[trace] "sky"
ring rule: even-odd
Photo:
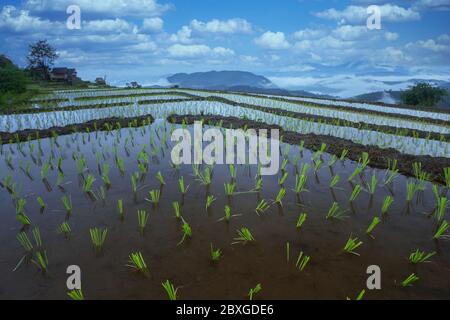
[[[24,67],[29,44],[40,39],[46,39],[57,49],[59,56],[55,66],[75,67],[82,79],[91,80],[104,75],[112,85],[122,85],[133,80],[145,85],[157,84],[166,85],[166,76],[180,72],[194,72],[216,70],[243,70],[266,76],[277,86],[289,89],[300,89],[346,97],[366,92],[402,88],[411,83],[411,79],[429,79],[450,81],[450,0],[409,0],[405,1],[359,0],[186,0],[28,0],[16,1],[0,0],[0,53],[6,54],[17,64]],[[66,11],[71,4],[80,7],[81,18],[80,29],[68,29],[66,22],[70,15]],[[376,5],[380,13],[380,29],[367,28],[367,21],[371,15],[367,10],[370,5]]]

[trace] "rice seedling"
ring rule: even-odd
[[[252,301],[255,295],[261,291],[262,289],[262,287],[260,283],[258,283],[255,287],[249,290],[248,296],[250,301]]]
[[[254,189],[252,190],[259,193],[262,189],[263,185],[263,180],[262,176],[257,176]]]
[[[270,208],[270,204],[264,199],[262,199],[257,206],[255,210],[255,212],[259,215],[260,213],[264,213],[266,211]]]
[[[329,186],[330,188],[334,188],[336,186],[340,179],[340,177],[337,173],[332,179],[330,182]]]
[[[69,197],[65,195],[65,196],[62,197],[61,200],[66,211],[69,215],[72,211],[72,201],[70,195]]]
[[[111,181],[109,177],[109,165],[105,163],[103,165],[102,172],[102,176],[101,176],[104,183],[107,188],[108,188],[112,185]]]
[[[406,287],[411,286],[416,282],[419,280],[419,276],[418,278],[415,273],[410,274],[405,280],[403,280],[401,284],[403,286],[401,287]]]
[[[225,195],[229,197],[233,196],[235,192],[236,184],[234,183],[225,183],[224,186],[225,191]]]
[[[162,283],[162,285],[168,296],[169,300],[174,301],[178,300],[177,299],[178,289],[180,288],[175,288],[173,284],[168,280],[166,280],[166,281]]]
[[[141,234],[143,235],[146,226],[149,218],[149,214],[144,210],[138,210],[137,213],[138,223],[138,227]]]
[[[355,177],[363,172],[363,169],[361,167],[357,167],[350,176],[349,176],[347,181],[353,181]]]
[[[161,193],[160,190],[156,190],[155,188],[155,190],[151,190],[149,193],[149,198],[145,199],[147,201],[151,203],[156,206],[159,204],[160,200]]]
[[[450,188],[450,167],[448,167],[444,169],[445,184],[447,188]]]
[[[238,243],[247,244],[248,242],[252,242],[256,240],[254,238],[253,236],[248,228],[243,227],[239,230],[237,230],[238,236],[240,236],[234,239],[236,241],[232,244],[236,244]]]
[[[346,218],[348,218],[349,217],[345,215],[345,211],[340,209],[339,204],[336,202],[334,202],[331,207],[330,207],[326,216],[326,219],[335,219],[342,220]]]
[[[237,180],[236,179],[237,174],[236,167],[232,164],[229,165],[229,170],[230,176],[233,180]]]
[[[124,215],[123,200],[121,199],[120,198],[117,202],[117,208],[118,214],[120,219],[122,220],[124,219]]]
[[[360,256],[360,254],[356,253],[354,250],[361,246],[364,243],[358,240],[360,239],[356,238],[358,237],[352,238],[352,236],[351,234],[345,245],[343,249],[343,252],[351,254],[358,256]]]
[[[16,215],[16,218],[24,227],[27,226],[31,225],[31,221],[28,216],[24,213],[20,213]]]
[[[323,164],[323,161],[319,159],[320,160],[316,160],[312,163],[314,163],[314,173],[317,173],[321,168]]]
[[[383,215],[387,213],[390,207],[394,201],[393,197],[391,196],[386,196],[384,199],[382,207],[381,212]]]
[[[199,173],[198,178],[198,179],[202,185],[207,186],[211,185],[212,181],[212,177],[210,168],[208,167],[204,169],[203,173]]]
[[[349,199],[350,202],[354,202],[356,200],[360,193],[362,189],[361,185],[357,184],[354,188],[351,195]]]
[[[406,200],[408,203],[412,201],[416,192],[417,192],[417,185],[413,182],[408,182],[406,183],[407,195]]]
[[[438,197],[435,211],[435,216],[438,222],[441,222],[444,218],[446,209],[449,207],[450,201],[447,200],[447,197]]]
[[[297,175],[296,178],[295,186],[294,191],[298,194],[299,194],[306,190],[305,188],[307,179],[307,176],[303,174],[299,175]]]
[[[450,236],[444,233],[449,229],[450,226],[446,220],[444,220],[439,226],[433,238],[433,239],[437,240],[441,239],[445,240],[450,238]]]
[[[215,262],[219,261],[222,256],[222,253],[220,249],[214,249],[212,242],[210,245],[210,251],[211,259],[214,263]]]
[[[16,205],[16,214],[18,215],[23,214],[25,213],[25,209],[26,201],[24,198],[21,198],[17,200]]]
[[[189,224],[182,218],[183,223],[182,228],[183,236],[178,245],[181,245],[186,239],[187,238],[191,238],[192,236],[192,230]]]
[[[339,159],[341,160],[339,161],[343,161],[347,156],[349,152],[349,150],[347,149],[343,149],[341,153],[341,155]]]
[[[286,259],[289,264],[290,258],[290,244],[288,241],[286,244]]]
[[[367,152],[363,152],[361,155],[361,157],[358,162],[359,162],[360,167],[362,170],[362,171],[367,167],[370,162],[369,154]]]
[[[297,221],[296,228],[299,229],[302,227],[305,222],[307,218],[307,213],[303,213],[301,214],[300,214]]]
[[[426,253],[417,249],[416,251],[410,254],[409,259],[410,263],[415,264],[424,263],[426,263],[431,262],[427,260],[432,257],[436,254],[436,252]]]
[[[72,290],[68,292],[68,296],[73,300],[77,301],[81,301],[84,300],[84,296],[82,290]]]
[[[166,184],[163,176],[161,172],[159,170],[158,173],[156,175],[157,180],[159,181],[161,186]]]
[[[211,206],[217,199],[212,195],[208,195],[206,202],[205,208],[206,208],[207,211]]]
[[[337,161],[337,159],[336,155],[333,154],[331,158],[329,160],[327,164],[329,168],[332,168]]]
[[[179,179],[178,183],[181,194],[184,195],[188,192],[189,188],[189,184],[188,186],[186,186],[184,181],[184,177],[183,176]]]
[[[131,253],[129,257],[129,261],[127,265],[126,266],[132,269],[137,272],[141,273],[143,276],[148,277],[150,274],[149,270],[141,252],[137,252],[135,253]]]
[[[47,162],[43,164],[41,168],[40,174],[41,176],[41,180],[43,180],[43,181],[47,179],[50,167],[50,162]]]
[[[303,271],[309,262],[310,260],[310,256],[304,255],[303,251],[302,250],[299,254],[299,255],[296,262],[296,267],[298,270]]]
[[[36,247],[42,247],[43,244],[39,227],[34,227],[32,231],[35,242]]]
[[[31,261],[34,265],[35,264],[42,273],[46,273],[47,272],[49,263],[48,262],[48,258],[46,252],[46,251],[39,251],[35,252],[34,256]]]
[[[279,204],[282,208],[283,204],[282,202],[285,197],[286,193],[286,189],[285,188],[281,188],[278,193],[275,200],[275,203],[278,204]]]
[[[103,229],[97,228],[91,228],[90,231],[91,240],[94,248],[97,254],[101,252],[103,248],[104,242],[105,242],[108,230],[107,228]]]
[[[282,186],[283,186],[285,182],[288,177],[288,173],[286,172],[285,171],[283,175],[278,181],[279,185]]]
[[[90,194],[92,193],[92,189],[93,185],[96,180],[94,176],[90,175],[88,175],[84,182],[83,189],[84,192]]]
[[[397,159],[394,159],[392,162],[389,158],[388,163],[388,169],[386,172],[383,185],[385,186],[391,184],[399,174],[399,171],[397,167]]]
[[[374,173],[372,176],[370,185],[368,184],[367,183],[367,187],[369,191],[369,193],[373,196],[375,194],[378,180],[377,179],[376,175]]]
[[[381,223],[381,219],[377,217],[374,217],[372,221],[368,227],[366,231],[366,234],[373,238],[374,238],[372,234],[373,231],[377,225]]]
[[[179,202],[173,202],[172,205],[174,209],[176,218],[179,219],[181,218],[181,207]]]
[[[38,196],[40,197],[36,197],[38,198],[36,199],[40,207],[40,208],[42,212],[46,207],[46,205],[42,197]]]
[[[32,251],[34,247],[29,239],[27,234],[24,232],[20,232],[17,236],[17,238],[19,242],[24,249],[25,251],[30,252]]]
[[[361,301],[363,298],[366,292],[364,288],[361,292],[360,290],[360,293],[356,296],[355,301]],[[351,300],[351,298],[347,297],[346,300]]]
[[[58,233],[62,234],[67,238],[69,238],[71,233],[71,228],[68,222],[64,221],[58,228]]]

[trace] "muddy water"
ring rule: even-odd
[[[278,176],[264,177],[261,193],[241,193],[229,199],[224,195],[223,183],[231,181],[227,166],[215,165],[212,185],[208,190],[193,178],[191,166],[181,166],[179,172],[169,165],[171,143],[161,147],[157,135],[162,136],[163,123],[159,121],[149,127],[116,131],[85,134],[84,144],[81,134],[58,137],[58,145],[52,147],[50,138],[41,140],[44,161],[53,153],[64,158],[62,166],[66,183],[62,189],[56,187],[57,169],[50,170],[48,180],[53,187],[49,192],[40,178],[40,165],[34,164],[25,142],[22,155],[15,144],[3,146],[0,164],[1,182],[9,174],[17,184],[20,196],[27,199],[26,212],[34,225],[39,226],[49,261],[49,272],[43,276],[31,262],[25,262],[17,271],[11,272],[25,253],[15,237],[22,227],[15,217],[15,206],[6,188],[0,188],[0,299],[66,299],[66,269],[68,265],[79,265],[82,271],[82,287],[86,299],[166,299],[161,283],[169,278],[179,290],[179,299],[245,299],[249,289],[261,282],[263,290],[257,295],[257,299],[343,299],[356,296],[366,285],[366,270],[369,265],[379,265],[382,272],[382,291],[367,291],[365,299],[450,299],[450,242],[432,241],[436,220],[427,216],[434,208],[435,200],[430,184],[408,207],[405,202],[407,177],[399,176],[390,189],[379,187],[372,198],[364,190],[352,206],[347,202],[353,188],[346,180],[358,164],[350,161],[336,162],[332,171],[325,164],[316,176],[309,171],[307,190],[299,199],[291,190],[295,184],[295,169],[292,163],[295,155],[301,154],[294,145],[290,152],[289,176],[285,184],[288,191],[282,207],[274,205],[259,217],[254,210],[261,199],[274,200],[279,189]],[[90,174],[95,175],[94,191],[103,185],[97,169],[95,153],[103,150],[110,168],[111,188],[107,192],[106,200],[93,201],[84,194],[72,153],[85,155]],[[136,156],[145,145],[150,155],[150,132],[158,146],[158,156],[151,158],[150,172],[140,184],[140,189],[135,198],[131,188],[130,175],[138,170]],[[365,231],[375,214],[379,216],[384,196],[393,194],[395,200],[388,214],[374,232],[375,240],[366,236]],[[254,189],[256,166],[239,165],[237,177],[238,193]],[[126,267],[129,254],[141,250],[152,275],[147,280]],[[178,245],[182,237],[181,224],[174,216],[172,201],[183,202],[182,214],[192,227],[193,237]],[[88,230],[94,227],[108,227],[108,233],[102,254],[95,255]],[[161,187],[154,174],[162,172],[166,181],[159,206],[155,208],[145,200],[149,190]],[[431,263],[414,266],[408,263],[409,254],[418,248],[427,252],[436,251]],[[349,218],[343,221],[326,221],[325,216],[334,200],[347,210]],[[250,229],[256,241],[246,245],[232,244],[237,229],[244,226]],[[351,233],[365,243],[357,251],[361,256],[340,253]],[[145,210],[151,215],[143,237],[137,230],[137,210]],[[125,162],[126,172],[122,177],[115,165],[112,150],[116,140],[118,152]],[[311,257],[310,264],[300,273],[294,265],[300,250]],[[68,240],[55,231],[66,218],[72,229],[72,235]],[[210,262],[210,243],[223,251],[223,257],[216,265]],[[411,287],[403,288],[397,285],[413,272],[421,279]],[[73,204],[73,213],[67,217],[60,197],[70,194]],[[232,214],[238,214],[228,223],[221,221],[226,203],[232,207]],[[183,199],[178,188],[178,180],[183,175],[190,189]],[[125,218],[122,222],[118,217],[116,206],[118,198],[124,200]],[[374,172],[382,180],[386,171],[367,168],[364,174],[368,182]],[[327,186],[336,172],[342,177],[337,187],[332,193]],[[299,232],[296,228],[297,217],[304,211],[309,217]],[[207,193],[218,198],[209,211],[204,210]],[[311,162],[312,153],[304,149],[299,165]],[[32,180],[18,168],[30,163]],[[42,213],[36,200],[40,195],[48,205]],[[291,245],[290,263],[286,258],[286,241]],[[14,171],[4,162],[10,154]],[[323,159],[326,164],[331,156],[324,154]],[[124,148],[126,140],[129,156]],[[33,156],[37,158],[36,144]]]

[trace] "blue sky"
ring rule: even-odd
[[[265,75],[280,87],[333,94],[345,97],[365,92],[405,87],[414,78],[450,81],[450,0],[414,0],[402,1],[366,0],[333,1],[317,0],[229,0],[225,1],[213,0],[101,0],[23,0],[19,1],[0,1],[0,52],[5,53],[21,66],[26,65],[27,44],[39,39],[48,39],[57,49],[61,56],[55,65],[76,67],[82,78],[91,80],[98,76],[106,75],[109,82],[120,85],[134,80],[144,84],[164,84],[166,76],[174,73],[216,70],[243,70]],[[66,26],[66,7],[76,3],[81,9],[81,30],[69,30]],[[369,30],[366,25],[367,9],[371,5],[377,5],[381,12],[381,30]]]

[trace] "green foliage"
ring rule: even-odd
[[[401,94],[401,98],[404,104],[417,106],[418,105],[429,107],[433,107],[438,103],[448,94],[447,90],[438,87],[434,87],[430,84],[426,83],[417,83],[416,85],[411,87],[405,91]]]

